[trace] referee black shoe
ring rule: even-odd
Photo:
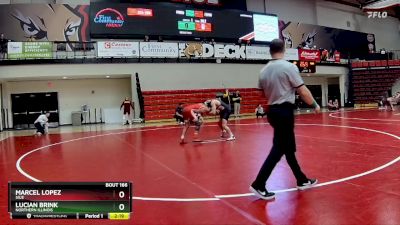
[[[301,183],[297,183],[297,189],[302,190],[304,190],[312,187],[318,183],[318,180],[316,179],[309,179],[305,182]]]
[[[268,192],[268,191],[264,189],[265,190],[260,190],[255,188],[252,186],[250,186],[249,188],[249,192],[250,191],[256,195],[258,197],[265,200],[270,200],[275,198],[275,193],[272,192]]]

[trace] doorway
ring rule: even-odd
[[[59,125],[59,121],[58,92],[51,92],[49,93],[30,93],[12,94],[11,96],[13,125],[13,129],[25,129],[34,128],[33,124],[37,117],[44,112],[50,112],[49,123],[49,127],[56,127]]]
[[[321,106],[322,104],[322,86],[320,85],[307,85],[308,90],[309,89],[313,96],[316,102]],[[312,106],[310,106],[303,101],[297,94],[296,97],[296,103],[295,103],[297,108],[312,108]]]

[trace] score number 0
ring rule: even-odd
[[[124,191],[120,191],[118,195],[119,197],[119,198],[123,199],[125,196],[125,192]],[[123,204],[119,204],[119,210],[122,211],[125,209],[125,205]]]

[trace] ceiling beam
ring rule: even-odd
[[[358,4],[350,2],[343,0],[327,0],[325,1],[332,2],[345,5],[357,8],[361,8],[362,6],[362,4]]]

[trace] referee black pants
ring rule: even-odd
[[[271,150],[260,170],[255,181],[253,182],[252,186],[260,190],[264,190],[267,181],[277,163],[279,162],[283,155],[285,155],[288,164],[297,180],[298,184],[305,182],[308,180],[306,176],[302,171],[298,163],[295,155],[296,149],[295,137],[294,130],[294,105],[289,103],[284,103],[279,105],[272,105],[267,113],[267,117],[270,124],[274,130],[273,145]]]

